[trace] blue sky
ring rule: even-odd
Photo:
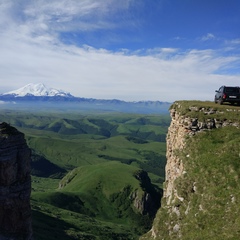
[[[69,92],[75,96],[91,98],[111,99],[115,98],[128,101],[151,100],[167,101],[171,102],[177,100],[213,100],[214,91],[222,85],[240,85],[240,0],[106,0],[0,0],[0,71],[1,93],[19,88],[29,83],[43,83],[50,87],[61,89]]]

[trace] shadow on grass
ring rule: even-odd
[[[55,239],[62,240],[66,240],[71,239],[73,238],[66,234],[65,230],[73,228],[74,227],[67,223],[62,220],[47,215],[41,212],[34,210],[32,211],[33,227],[33,235],[35,240],[47,240],[45,239],[51,240]]]

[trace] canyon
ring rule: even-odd
[[[167,161],[165,169],[165,181],[163,185],[163,196],[161,202],[161,206],[156,215],[150,230],[139,239],[153,239],[181,239],[186,240],[199,239],[238,239],[240,226],[239,202],[240,196],[240,159],[240,110],[239,106],[218,105],[211,102],[191,101],[176,101],[170,108],[171,121],[166,138],[167,147],[166,152]],[[32,222],[30,202],[31,186],[31,151],[25,140],[24,134],[5,122],[0,122],[0,236],[0,240],[33,240]],[[148,194],[143,195],[143,198],[137,198],[137,194],[131,196],[135,207],[142,213],[147,209],[151,212],[152,201]],[[143,170],[134,177],[141,181],[149,182],[146,174]]]

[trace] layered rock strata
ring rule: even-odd
[[[190,117],[183,114],[177,109],[181,107],[181,103],[175,102],[170,112],[171,118],[171,122],[170,126],[168,130],[166,141],[167,145],[166,157],[167,157],[165,186],[164,193],[164,197],[166,200],[167,205],[170,205],[172,200],[179,199],[181,202],[181,198],[178,196],[177,191],[174,187],[174,181],[178,178],[184,174],[184,167],[181,159],[178,154],[184,149],[185,145],[185,141],[187,137],[191,137],[199,132],[213,129],[218,128],[229,126],[240,127],[239,121],[233,121],[229,119],[220,119],[216,117],[211,117],[215,114],[221,114],[222,112],[212,108],[196,107],[189,107],[188,112],[197,112],[199,116],[203,115],[206,117],[202,119],[195,117]],[[227,111],[231,111],[229,108]]]
[[[30,169],[31,153],[24,138],[24,135],[17,130],[6,123],[2,122],[0,124],[0,239],[3,240],[7,239],[16,240],[28,240],[32,239],[31,212],[30,202],[31,184]]]
[[[222,118],[220,115],[233,112],[238,115],[240,111],[239,109],[229,108],[224,109],[224,112],[220,110],[209,107],[209,108],[204,107],[190,106],[188,108],[181,106],[185,103],[175,102],[170,109],[171,120],[166,139],[167,147],[166,152],[167,162],[165,170],[166,176],[164,187],[162,202],[162,208],[164,208],[166,213],[165,218],[173,214],[180,217],[180,214],[177,203],[183,202],[184,198],[178,193],[178,189],[175,184],[177,180],[184,176],[186,172],[184,166],[180,153],[189,146],[186,145],[186,139],[188,139],[202,131],[208,131],[217,128],[232,126],[238,128],[240,127],[240,123],[239,118]],[[178,238],[182,238],[179,224],[170,224],[166,223],[166,226],[160,226],[164,222],[162,212],[159,210],[155,219],[152,229],[146,234],[140,238],[141,240],[146,239],[161,239],[161,233],[162,229],[167,229],[169,236],[173,233],[177,233]],[[194,192],[196,187],[193,183],[192,190]],[[185,108],[184,112],[180,110]]]

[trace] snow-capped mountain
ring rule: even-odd
[[[0,95],[0,102],[3,107],[6,103],[7,108],[15,108],[15,107],[19,110],[20,108],[35,109],[36,103],[38,106],[38,111],[40,108],[45,109],[59,109],[62,111],[69,109],[76,111],[82,110],[87,111],[85,110],[110,111],[126,112],[139,113],[168,113],[168,110],[171,104],[166,102],[154,101],[127,102],[115,99],[109,100],[89,98],[75,97],[69,93],[64,91],[46,87],[43,83],[36,84],[32,84],[32,83],[25,86],[14,91],[11,91]]]
[[[2,94],[3,95],[12,95],[16,97],[35,96],[40,96],[44,97],[45,96],[52,97],[56,96],[67,97],[74,97],[69,93],[64,91],[46,87],[43,83],[40,83],[36,84],[30,83],[23,87],[16,90],[12,91]]]

